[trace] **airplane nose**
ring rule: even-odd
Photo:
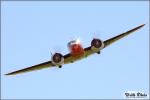
[[[80,47],[78,45],[74,45],[72,48],[72,50],[78,52],[76,51],[80,51]]]

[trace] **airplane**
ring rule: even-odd
[[[81,45],[80,40],[77,39],[77,40],[70,41],[68,44],[68,46],[70,53],[66,54],[67,55],[63,55],[60,53],[56,52],[56,53],[52,55],[51,60],[52,61],[49,61],[42,63],[29,67],[19,70],[15,71],[5,74],[6,75],[14,75],[27,72],[38,70],[46,68],[55,67],[62,68],[62,65],[72,63],[76,61],[80,60],[89,56],[95,53],[100,54],[101,50],[102,50],[110,45],[115,42],[132,33],[143,27],[146,24],[143,24],[141,25],[121,34],[104,41],[100,40],[102,39],[97,38],[93,38],[92,42],[91,40],[91,45],[89,47],[83,48],[82,43]]]

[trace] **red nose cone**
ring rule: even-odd
[[[71,52],[73,56],[82,56],[84,53],[84,51],[81,45],[79,44],[74,44],[73,46],[72,44],[71,51],[73,52]]]
[[[75,44],[72,46],[72,51],[76,52],[80,52],[81,51],[81,47],[79,45]]]

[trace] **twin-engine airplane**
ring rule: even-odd
[[[32,71],[41,69],[46,68],[59,66],[57,67],[61,68],[63,64],[73,63],[74,62],[83,58],[85,58],[95,53],[100,54],[100,51],[108,46],[113,43],[122,38],[126,36],[143,27],[146,24],[143,24],[139,26],[130,30],[119,35],[109,39],[105,41],[103,41],[97,38],[95,38],[91,41],[91,45],[89,47],[83,48],[79,40],[75,40],[68,43],[68,45],[70,53],[66,54],[67,55],[63,55],[60,53],[56,53],[52,55],[51,60],[52,61],[49,61],[39,64],[29,67],[19,70],[5,74],[6,75],[13,75],[22,73]]]

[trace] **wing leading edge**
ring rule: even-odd
[[[32,71],[37,70],[38,70],[50,67],[54,67],[54,66],[51,61],[49,61],[39,64],[29,67],[19,70],[5,74],[6,75],[14,75],[18,74]],[[116,36],[105,41],[104,42],[104,46],[105,44],[104,48],[105,48],[111,44],[130,34],[139,29],[143,27],[145,24],[143,24],[139,26],[128,31]],[[73,59],[71,55],[69,54],[71,53],[64,55],[64,64],[70,63],[76,59]],[[85,51],[85,55],[84,56],[86,57],[90,55],[96,53],[91,50],[91,46],[89,47],[88,47],[84,49]],[[77,58],[76,60],[78,60]]]
[[[109,39],[104,41],[104,48],[103,49],[115,42],[121,39],[134,32],[143,27],[145,24],[143,24],[130,30],[126,32],[122,33],[121,34]],[[96,53],[91,50],[91,46],[89,47],[88,47],[84,49],[85,51],[85,55],[86,57],[94,53]],[[99,51],[99,50],[98,49],[98,51]]]
[[[44,68],[53,67],[53,66],[51,62],[52,61],[49,61],[39,64],[29,67],[19,70],[5,74],[6,75],[14,75],[18,74],[32,71],[37,70],[43,69]]]
[[[118,40],[119,40],[128,35],[143,27],[145,24],[143,24],[139,26],[128,31],[116,36],[105,41],[104,42],[105,47],[104,48],[117,41]]]

